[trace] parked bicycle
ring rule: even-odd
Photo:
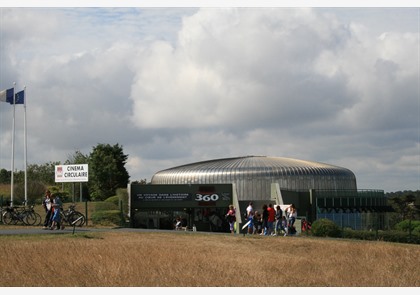
[[[80,227],[84,225],[85,223],[85,215],[80,212],[75,210],[75,205],[73,204],[72,206],[71,204],[67,210],[61,210],[60,213],[61,219],[64,224],[64,222],[71,226],[75,226]]]
[[[37,222],[41,222],[41,218],[42,219],[40,215],[34,211],[33,206],[28,207],[24,206],[14,206],[12,207],[6,207],[6,208],[3,213],[2,218],[4,224],[11,225],[15,225],[19,223],[20,223],[24,225],[36,225]]]
[[[38,226],[42,224],[43,220],[42,216],[34,210],[34,205],[31,205],[27,210],[29,211],[28,214],[33,214],[35,217],[35,221],[34,225]]]

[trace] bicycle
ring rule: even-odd
[[[39,213],[35,212],[34,207],[34,205],[31,205],[27,210],[27,214],[33,214],[35,218],[35,220],[34,225],[38,226],[41,225],[43,219],[41,215]]]
[[[80,227],[84,225],[86,219],[84,215],[80,212],[75,210],[75,205],[73,204],[72,206],[71,204],[67,210],[60,210],[60,214],[62,222],[62,223],[66,222],[68,225]]]
[[[12,207],[7,207],[5,211],[2,216],[3,218],[3,223],[9,225],[16,225],[17,223],[21,223],[24,225],[34,225],[36,222],[38,218],[37,214],[33,209],[33,205],[29,208],[28,208],[24,206],[16,206]],[[41,218],[40,215],[39,218]]]

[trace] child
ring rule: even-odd
[[[283,214],[281,222],[281,226],[284,232],[285,232],[284,235],[285,236],[287,236],[288,232],[288,227],[286,218]]]
[[[254,226],[253,233],[253,234],[257,234],[261,233],[262,229],[262,227],[261,214],[257,211],[256,210],[253,219]]]
[[[302,220],[302,224],[301,228],[302,232],[306,232],[310,231],[311,227],[311,223],[309,222],[304,218]]]

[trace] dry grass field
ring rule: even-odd
[[[12,236],[0,235],[0,287],[44,287],[48,280],[51,287],[309,287],[420,287],[420,247],[416,245],[314,238],[306,237],[271,237],[175,232],[106,232],[98,233]]]

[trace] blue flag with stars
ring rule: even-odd
[[[16,93],[15,96],[15,104],[24,104],[25,95],[24,90],[21,91]],[[13,102],[10,103],[13,104]]]

